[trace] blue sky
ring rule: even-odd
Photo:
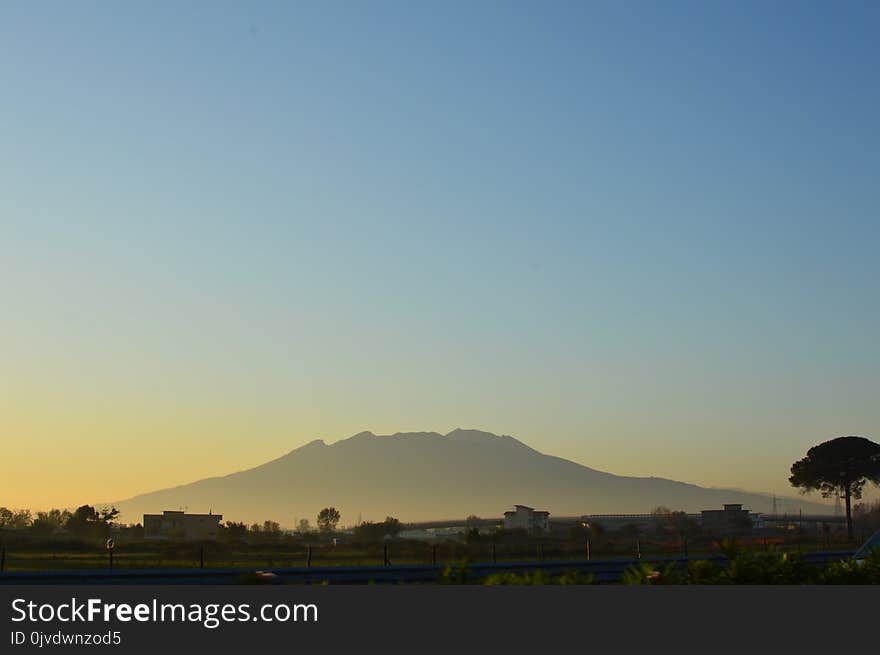
[[[878,6],[873,3],[528,3],[524,2],[362,3],[53,3],[9,2],[0,7],[0,288],[6,317],[0,324],[6,398],[0,430],[23,436],[11,454],[20,474],[0,489],[20,502],[74,502],[71,489],[88,489],[95,467],[121,461],[118,452],[175,449],[188,455],[170,465],[140,454],[104,483],[133,493],[258,463],[317,437],[340,438],[359,431],[448,430],[461,425],[514,434],[539,449],[608,470],[786,493],[788,466],[811,445],[842,433],[880,438],[878,199]],[[34,486],[39,471],[52,471],[57,484]]]

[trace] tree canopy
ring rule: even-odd
[[[63,530],[72,515],[68,510],[51,509],[47,512],[39,511],[30,528],[33,533],[45,536],[54,534]]]
[[[320,511],[317,517],[317,524],[320,531],[325,533],[334,531],[340,519],[340,513],[335,507],[327,507]]]
[[[380,541],[388,537],[396,537],[401,531],[403,526],[398,519],[389,516],[382,522],[375,523],[371,522],[363,522],[355,528],[354,533],[355,538],[360,541]]]
[[[109,528],[119,515],[119,511],[114,507],[107,507],[99,509],[89,505],[82,505],[66,518],[65,528],[71,533],[80,536],[102,536],[108,532]]]
[[[31,512],[25,509],[21,510],[14,510],[4,507],[0,507],[0,528],[17,529],[23,529],[28,527],[31,523]]]
[[[842,495],[845,501],[848,535],[852,539],[852,519],[851,500],[861,498],[863,489],[867,481],[880,486],[880,445],[866,438],[857,436],[843,436],[819,444],[809,449],[806,456],[792,464],[789,482],[803,492],[819,491],[825,498]]]

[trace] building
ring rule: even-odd
[[[148,539],[211,539],[217,536],[222,515],[210,513],[206,514],[187,514],[182,511],[165,511],[161,514],[145,514],[143,522],[144,532],[144,537]]]
[[[509,530],[514,529],[524,529],[530,532],[545,532],[549,531],[549,512],[545,511],[537,511],[530,507],[522,505],[515,505],[514,510],[505,512],[504,515],[504,528]]]
[[[753,524],[749,511],[742,508],[742,504],[724,504],[722,510],[705,510],[701,512],[703,534],[718,537],[732,535],[741,535],[751,533]]]

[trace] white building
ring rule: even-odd
[[[537,511],[530,507],[522,505],[515,505],[514,511],[508,511],[504,513],[504,529],[524,529],[530,532],[544,532],[549,531],[549,512],[545,511]]]

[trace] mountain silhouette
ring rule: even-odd
[[[366,431],[329,445],[318,439],[255,468],[141,495],[116,503],[125,521],[141,521],[141,514],[185,507],[190,512],[214,511],[228,520],[260,521],[270,519],[292,527],[296,518],[309,518],[312,522],[322,507],[334,506],[342,513],[342,525],[353,523],[359,515],[364,520],[381,520],[390,515],[406,522],[462,518],[472,514],[485,517],[499,517],[516,503],[550,511],[552,517],[610,513],[647,513],[659,505],[687,511],[720,508],[723,503],[741,503],[752,511],[771,512],[773,501],[770,496],[738,490],[706,488],[662,478],[617,476],[539,452],[514,438],[475,430],[456,429],[445,436],[434,432],[400,433],[382,437]],[[781,505],[789,512],[829,513],[829,507],[795,498],[784,498]]]

